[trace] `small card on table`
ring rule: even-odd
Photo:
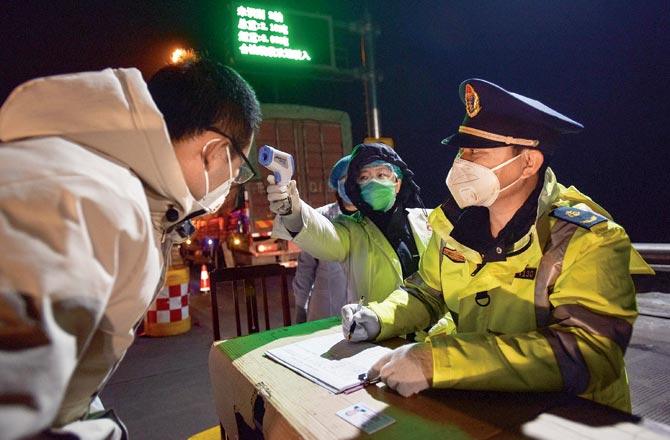
[[[341,410],[336,413],[339,417],[351,424],[359,428],[365,432],[371,434],[394,423],[395,419],[387,415],[376,412],[361,402]]]

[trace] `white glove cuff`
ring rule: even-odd
[[[302,201],[296,204],[292,204],[292,212],[287,215],[280,215],[281,220],[286,229],[291,233],[296,234],[300,232],[304,226],[304,221],[302,215]]]

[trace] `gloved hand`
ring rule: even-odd
[[[268,200],[270,203],[270,210],[276,214],[281,215],[283,223],[289,231],[296,233],[302,229],[301,203],[295,180],[291,180],[285,185],[281,185],[275,184],[275,179],[273,175],[269,175],[267,179],[269,184],[267,187]]]
[[[341,308],[342,322],[342,328],[345,339],[349,338],[349,332],[354,321],[356,322],[356,326],[351,336],[350,341],[355,342],[373,340],[379,334],[381,329],[378,317],[371,309],[357,304],[347,304]]]
[[[367,374],[368,378],[373,379],[380,377],[385,384],[403,396],[408,397],[430,387],[432,382],[433,374],[433,367],[432,350],[430,344],[421,342],[403,345],[380,359],[370,369]]]

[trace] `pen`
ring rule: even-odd
[[[377,378],[370,380],[365,379],[360,383],[350,388],[341,391],[345,394],[350,394],[354,392],[362,389],[369,385],[375,384],[379,382],[380,382],[381,378],[377,376]]]
[[[352,319],[352,323],[351,325],[348,333],[347,340],[351,340],[351,337],[356,327],[356,321]],[[360,311],[363,305],[363,302],[365,297],[361,296],[358,303],[358,307],[357,308],[356,313]]]

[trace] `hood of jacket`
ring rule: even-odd
[[[362,199],[360,187],[357,182],[361,170],[367,165],[378,160],[386,162],[399,167],[403,174],[401,187],[397,197],[397,206],[404,212],[404,208],[423,208],[423,204],[420,198],[420,189],[414,180],[414,174],[407,165],[394,150],[384,144],[376,143],[372,144],[360,144],[355,147],[351,154],[351,160],[348,167],[347,176],[345,183],[345,189],[346,193],[362,215],[369,216],[374,216],[375,213],[372,208]]]
[[[143,183],[151,211],[154,228],[163,230],[169,225],[164,213],[171,207],[177,210],[181,219],[198,208],[186,184],[163,118],[151,96],[139,70],[131,69],[106,69],[102,71],[61,75],[34,79],[19,86],[10,95],[0,109],[0,141],[7,142],[29,138],[54,136],[66,139],[103,155],[129,168]]]

